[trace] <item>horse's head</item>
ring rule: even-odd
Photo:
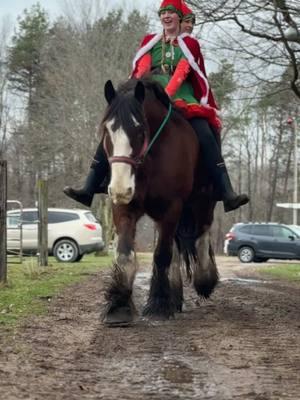
[[[133,198],[135,191],[135,171],[139,164],[139,162],[148,145],[148,132],[147,125],[143,110],[143,103],[145,95],[145,88],[142,82],[136,81],[133,87],[127,90],[116,91],[111,81],[107,81],[105,85],[105,95],[108,105],[102,124],[104,133],[103,142],[106,153],[111,166],[111,178],[108,190],[110,196],[115,204],[128,204]]]

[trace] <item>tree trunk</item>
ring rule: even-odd
[[[114,234],[114,230],[112,218],[112,212],[111,201],[109,197],[105,195],[101,195],[101,200],[99,212],[103,235],[104,245],[105,243],[104,253],[107,254],[109,250],[109,247],[113,239]]]
[[[279,134],[277,138],[277,142],[275,146],[274,159],[272,167],[273,175],[272,177],[270,190],[269,199],[268,204],[269,202],[269,207],[267,210],[266,220],[268,222],[272,220],[275,201],[276,192],[278,180],[278,176],[280,157],[280,153],[282,141],[283,129],[282,124],[282,120],[279,131]]]

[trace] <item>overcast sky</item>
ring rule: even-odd
[[[49,13],[50,17],[54,19],[58,16],[64,14],[66,10],[66,3],[74,7],[80,3],[82,3],[82,0],[0,0],[0,15],[1,19],[9,16],[12,21],[15,22],[18,16],[22,15],[24,8],[30,9],[31,6],[39,2],[43,8]],[[94,4],[98,3],[106,11],[108,8],[119,7],[129,11],[137,7],[142,13],[150,13],[160,1],[154,0],[93,0],[89,0]],[[86,1],[88,4],[88,0],[84,0]]]

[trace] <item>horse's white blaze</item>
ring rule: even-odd
[[[135,187],[135,181],[134,176],[132,173],[132,167],[128,164],[121,162],[111,163],[111,179],[109,187],[109,192],[112,199],[115,204],[128,204],[131,200],[133,196]],[[113,152],[112,156],[116,156],[129,157],[132,153],[132,148],[130,144],[129,140],[126,134],[122,128],[120,128],[114,131],[112,128],[114,121],[113,119],[106,124],[112,142],[113,148]]]

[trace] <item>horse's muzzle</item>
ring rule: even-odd
[[[110,197],[115,205],[125,205],[129,204],[133,197],[134,193],[133,189],[130,187],[122,191],[116,190],[115,191],[113,187],[109,186],[108,189],[108,193]]]

